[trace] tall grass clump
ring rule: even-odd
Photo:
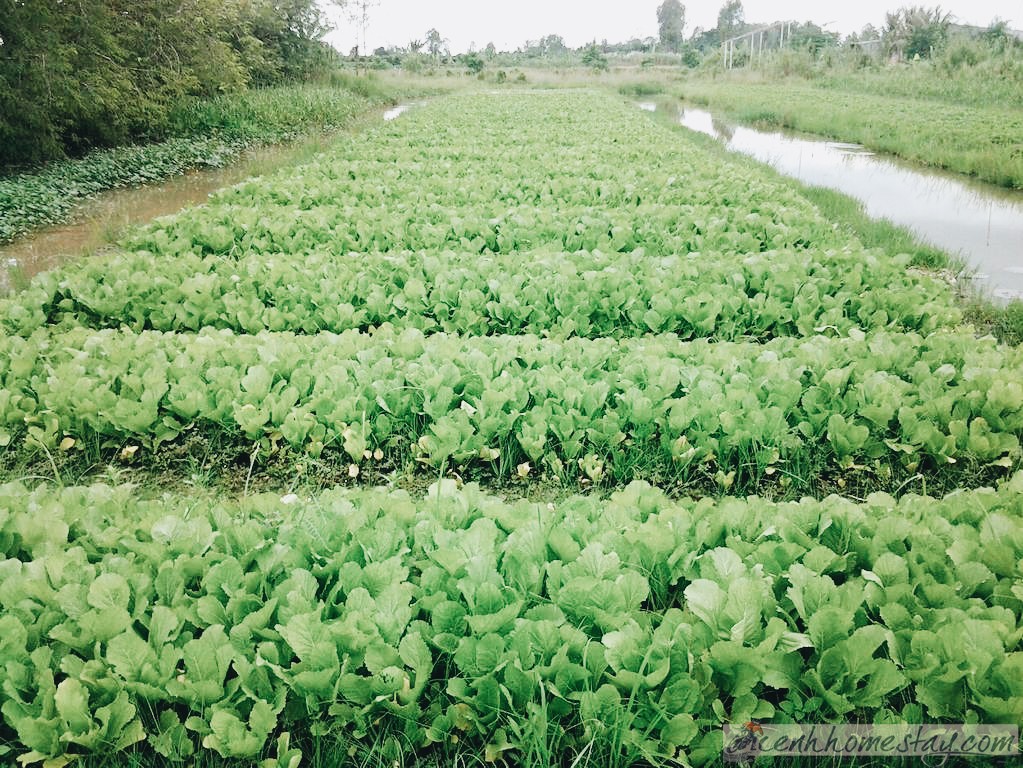
[[[636,97],[643,97],[652,96],[664,93],[664,84],[655,82],[636,82],[624,84],[619,87],[619,93],[625,96]]]
[[[392,100],[378,84],[369,84],[364,78],[345,78],[358,86],[309,84],[255,89],[182,105],[175,109],[170,116],[171,135],[186,136],[217,134],[234,138],[266,140],[289,136],[315,127],[327,129],[344,126],[369,103],[384,103]]]

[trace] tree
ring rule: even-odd
[[[897,58],[926,58],[943,46],[947,39],[951,16],[937,7],[930,9],[920,6],[903,7],[887,14],[882,36],[887,53]]]
[[[717,28],[712,28],[705,30],[697,26],[694,30],[687,45],[694,48],[702,54],[706,54],[710,51],[717,49],[720,45],[720,36]]]
[[[660,44],[666,49],[672,51],[678,51],[682,44],[685,19],[685,6],[678,0],[664,0],[657,10],[657,14]]]
[[[1004,54],[1010,51],[1019,51],[1023,46],[1023,40],[1011,32],[1008,22],[996,17],[989,25],[982,35],[982,39],[995,53]]]
[[[359,39],[359,49],[364,56],[367,50],[366,35],[369,25],[372,8],[380,4],[380,0],[341,0],[336,3],[345,8],[348,17],[358,28],[360,34]]]
[[[173,109],[194,99],[302,76],[327,58],[321,38],[327,29],[316,0],[188,0],[81,0],[0,0],[0,166],[42,161],[128,141],[165,138],[170,129]]]
[[[794,24],[789,27],[786,39],[786,45],[791,48],[804,50],[816,55],[826,48],[831,48],[838,45],[840,38],[840,34],[823,30],[819,25],[809,21],[801,24]]]
[[[693,69],[699,66],[702,60],[701,52],[693,43],[684,43],[680,50],[683,65],[688,68]]]
[[[431,28],[426,35],[426,47],[430,55],[436,59],[439,58],[446,48],[446,42],[439,32],[436,28]]]
[[[307,72],[322,55],[323,44],[322,39],[330,28],[319,5],[311,0],[264,0],[260,3],[248,3],[235,0],[234,4],[243,18],[246,12],[253,14],[248,29],[261,44],[261,52],[264,60],[258,62],[262,67],[257,70],[252,65],[248,67],[252,73],[251,83],[265,85],[284,79],[295,79]],[[228,8],[233,4],[227,1],[222,7]]]
[[[568,52],[568,48],[564,40],[560,35],[554,34],[549,34],[538,41],[537,45],[541,56],[546,57],[563,54]]]
[[[881,32],[874,27],[873,25],[868,23],[859,31],[859,40],[861,41],[878,40],[881,36]]]
[[[741,0],[728,0],[719,11],[717,23],[717,29],[721,42],[740,33],[745,23],[743,6]]]
[[[481,73],[485,65],[483,60],[476,52],[472,51],[461,56],[462,62],[469,70],[472,74],[477,75]]]
[[[606,71],[608,68],[608,60],[594,41],[584,48],[582,55],[582,63],[596,71]]]

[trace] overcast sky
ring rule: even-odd
[[[558,33],[573,48],[595,39],[616,42],[656,35],[656,9],[661,0],[469,0],[381,0],[372,10],[365,40],[369,49],[381,46],[403,46],[413,39],[423,40],[428,29],[436,27],[455,53],[465,51],[473,44],[480,50],[492,41],[500,50],[513,50],[527,41]],[[927,0],[860,0],[853,2],[815,2],[811,0],[743,0],[747,22],[765,22],[778,20],[813,21],[833,31],[847,33],[859,30],[868,22],[880,27],[886,11],[905,5],[923,5],[930,7],[938,3]],[[1023,27],[1023,0],[943,0],[939,6],[964,23],[985,26],[995,18],[1008,20],[1013,28]],[[690,0],[686,5],[686,36],[696,27],[715,27],[717,12],[725,0]],[[356,43],[355,25],[331,5],[329,12],[339,28],[326,38],[345,53]],[[320,0],[326,7],[331,0]]]

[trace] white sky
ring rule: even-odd
[[[452,0],[381,0],[372,8],[365,40],[369,49],[381,46],[403,46],[413,39],[423,40],[429,28],[436,27],[455,53],[465,51],[473,44],[480,50],[492,41],[500,50],[513,50],[528,40],[535,40],[548,34],[560,34],[571,47],[578,47],[592,40],[616,42],[657,35],[656,9],[662,0]],[[1023,0],[905,0],[856,0],[852,2],[815,2],[811,0],[743,0],[747,22],[768,22],[777,20],[812,21],[844,34],[859,30],[868,22],[880,27],[886,11],[906,5],[938,6],[963,22],[986,27],[995,17],[1009,21],[1013,28],[1023,28]],[[686,37],[697,25],[707,29],[716,25],[717,12],[725,0],[682,0],[686,8]],[[321,0],[338,27],[326,39],[345,53],[357,42],[356,25],[327,0]]]

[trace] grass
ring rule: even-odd
[[[880,248],[890,253],[906,253],[911,255],[914,266],[938,270],[949,268],[959,272],[961,267],[949,254],[921,240],[908,230],[898,226],[886,219],[875,219],[868,215],[863,205],[852,197],[825,187],[799,185],[800,192],[824,214],[825,218],[838,223],[853,232],[864,245],[870,248]]]
[[[533,721],[536,725],[526,730],[524,743],[513,764],[500,755],[489,755],[478,745],[462,741],[434,744],[424,748],[411,744],[400,734],[378,735],[372,742],[356,739],[343,732],[314,733],[312,728],[289,732],[287,740],[278,739],[260,764],[260,768],[298,768],[285,759],[291,749],[302,749],[301,768],[481,768],[494,765],[506,768],[624,768],[650,765],[619,739],[622,723],[602,723],[601,734],[580,746],[564,747],[565,733],[553,733],[542,725],[549,723],[547,714],[538,710]],[[799,757],[761,757],[751,763],[729,763],[721,759],[709,763],[707,768],[724,768],[728,766],[756,766],[760,768],[865,768],[919,768],[920,758],[859,757],[854,761],[818,756]],[[82,768],[174,768],[184,763],[153,755],[151,750],[104,755],[100,754],[85,756],[74,763]],[[185,763],[190,768],[243,768],[252,762],[226,759],[204,749]],[[951,756],[934,764],[946,768],[1001,768],[1007,764],[1004,758],[972,759]],[[621,708],[618,713],[623,721],[628,719],[628,712]],[[664,768],[684,765],[669,762]]]
[[[408,746],[399,749],[353,742],[349,745],[342,739],[322,739],[319,751],[310,753],[303,750],[302,768],[473,768],[497,765],[506,768],[622,768],[635,765],[648,766],[643,760],[631,762],[621,758],[608,760],[608,755],[584,749],[548,761],[538,752],[523,753],[515,763],[485,761],[480,750],[471,745],[455,746],[442,750],[432,748],[425,755]],[[873,768],[919,768],[922,764],[918,758],[858,758],[853,762],[843,759],[806,756],[789,758],[763,756],[752,763],[728,763],[722,759],[709,764],[706,768],[725,768],[737,766],[748,768]],[[155,759],[148,753],[129,753],[103,757],[89,757],[75,762],[82,768],[175,768],[183,764],[165,759]],[[1004,768],[1007,764],[1004,758],[972,759],[950,757],[934,764],[946,768]],[[247,761],[225,759],[204,751],[200,756],[184,764],[191,768],[240,768],[253,765]],[[276,761],[274,756],[267,765],[271,768],[296,768],[288,764]],[[668,763],[673,767],[683,763]]]
[[[823,88],[900,98],[923,99],[974,107],[1008,107],[1023,108],[1023,57],[1006,55],[985,60],[972,67],[954,66],[947,56],[934,61],[913,61],[889,67],[873,67],[851,70],[828,71],[813,77],[815,84]],[[954,56],[955,48],[948,55]]]
[[[929,100],[940,103],[974,107],[1023,107],[1023,45],[1006,40],[999,42],[958,37],[950,40],[929,58],[899,62],[887,62],[865,55],[854,47],[826,48],[818,52],[792,48],[768,53],[756,66],[736,68],[727,74],[730,80],[759,83],[806,85],[843,92],[889,97]],[[719,78],[722,74],[720,60],[706,61],[699,75]]]
[[[368,105],[389,103],[393,100],[377,83],[364,85],[355,81],[356,85],[301,85],[251,90],[191,103],[171,112],[171,136],[201,136],[213,134],[233,138],[256,140],[287,138],[310,127],[326,129],[342,127],[348,123],[356,113]]]
[[[1023,301],[1016,299],[1004,306],[998,306],[981,297],[971,297],[965,303],[967,319],[975,325],[991,333],[1004,343],[1010,345],[1016,345],[1023,344]]]
[[[864,93],[775,81],[759,81],[723,78],[715,80],[693,80],[686,83],[680,94],[687,100],[713,108],[740,122],[790,128],[862,145],[925,165],[947,169],[1004,187],[1023,189],[1023,112],[1018,108],[1002,106],[967,106],[925,99]]]
[[[765,475],[756,455],[741,455],[728,463],[735,471],[671,472],[657,456],[633,450],[625,457],[615,453],[600,457],[608,472],[594,483],[569,467],[533,466],[526,476],[515,475],[514,468],[484,464],[430,468],[418,461],[412,450],[393,452],[380,462],[364,461],[356,478],[349,474],[351,460],[341,449],[329,448],[316,458],[285,446],[268,449],[239,441],[236,436],[198,426],[186,438],[149,453],[135,441],[112,441],[94,434],[79,434],[73,450],[50,449],[34,444],[0,453],[0,483],[35,480],[63,488],[94,483],[127,484],[152,491],[190,495],[200,492],[227,499],[265,492],[316,494],[330,488],[379,486],[399,488],[421,496],[432,483],[447,477],[459,483],[480,483],[491,493],[507,500],[555,501],[576,493],[604,495],[638,478],[651,483],[673,498],[722,498],[753,495],[772,501],[795,501],[807,496],[821,498],[835,494],[862,501],[874,492],[944,495],[964,485],[994,485],[1005,473],[1002,468],[965,461],[943,466],[929,462],[910,470],[893,460],[879,460],[841,470],[809,454],[789,458],[781,471]]]
[[[625,96],[635,97],[639,98],[663,94],[665,85],[657,82],[633,82],[621,85],[618,89],[619,93]]]
[[[672,89],[677,90],[685,81],[684,71],[677,67],[657,66],[612,66],[608,71],[596,72],[589,68],[581,67],[547,68],[524,68],[524,73],[530,86],[540,88],[588,88],[597,87],[616,91],[621,94],[640,98],[666,92]]]

